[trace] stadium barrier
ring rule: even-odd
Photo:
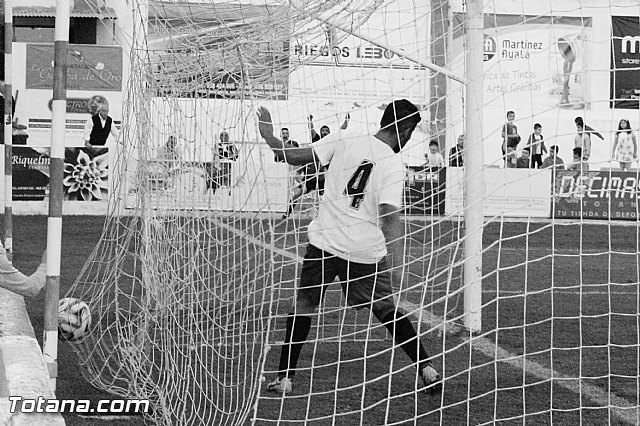
[[[598,171],[581,172],[560,170],[553,177],[550,169],[507,169],[487,166],[483,169],[484,197],[483,213],[487,217],[500,216],[518,218],[620,220],[638,220],[637,202],[640,195],[640,181],[637,171],[621,172],[606,168]],[[280,164],[247,178],[242,172],[243,166],[233,172],[235,184],[230,188],[220,188],[214,197],[204,195],[205,180],[202,163],[188,162],[189,166],[173,177],[175,181],[151,189],[148,195],[149,206],[154,209],[170,209],[174,206],[188,205],[199,210],[284,212],[287,204],[287,167]],[[463,214],[464,167],[448,167],[433,171],[421,166],[407,166],[407,172],[404,199],[408,214],[414,216],[458,216]],[[39,172],[29,169],[22,178],[14,177],[14,214],[21,215],[48,214],[48,201],[45,192],[49,181],[34,184]],[[108,208],[106,196],[104,200],[64,200],[64,214],[106,216]],[[133,213],[138,202],[136,196],[138,188],[130,185],[121,214]],[[258,145],[258,149],[251,149],[251,162],[260,162],[259,157],[271,155],[267,148]],[[240,165],[246,160],[238,161]]]
[[[8,396],[19,396],[23,399],[36,399],[40,397],[47,399],[55,398],[54,393],[51,389],[49,375],[46,364],[25,307],[23,297],[16,295],[5,289],[0,289],[0,425],[17,426],[57,426],[66,424],[60,413],[22,413],[18,411],[10,413],[11,403]]]

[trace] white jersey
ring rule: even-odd
[[[308,237],[310,244],[339,257],[353,262],[370,264],[379,262],[387,254],[385,238],[380,228],[378,206],[382,204],[388,204],[398,208],[402,207],[402,200],[405,176],[405,169],[400,155],[393,152],[392,148],[374,136],[368,135],[340,139],[340,132],[331,134],[312,145],[314,151],[323,166],[331,164],[326,174],[324,197],[321,202],[318,216],[309,224]]]

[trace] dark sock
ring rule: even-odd
[[[286,376],[291,378],[295,375],[295,371],[300,353],[311,327],[311,317],[291,314],[287,317],[286,326],[285,340],[281,350],[278,377],[284,377]]]
[[[418,365],[420,371],[429,364],[429,357],[416,332],[410,320],[400,312],[391,312],[382,319],[383,323],[393,336],[395,341],[405,352],[408,355],[412,362]]]
[[[291,200],[288,204],[288,207],[286,213],[285,212],[284,216],[287,217],[293,212],[294,204]]]

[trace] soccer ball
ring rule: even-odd
[[[58,321],[58,325],[59,335],[61,339],[71,341],[77,341],[82,339],[88,331],[91,324],[91,314],[88,305],[84,302],[75,298],[68,297],[59,300]]]

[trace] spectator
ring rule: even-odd
[[[604,137],[598,132],[596,130],[585,124],[582,117],[576,117],[574,121],[576,125],[581,125],[584,129],[589,135],[593,134],[602,140],[604,140]]]
[[[501,135],[503,140],[502,145],[502,153],[504,157],[508,149],[506,148],[512,147],[514,152],[521,139],[518,133],[517,127],[514,123],[515,117],[515,111],[507,111],[507,120],[503,127]]]
[[[564,162],[558,155],[558,148],[556,145],[552,145],[549,150],[549,155],[543,162],[541,168],[563,169]]]
[[[5,94],[6,86],[4,81],[0,79],[0,116],[4,121],[5,103]],[[5,144],[4,137],[4,126],[3,123],[0,127],[0,144]],[[12,96],[12,116],[15,114],[16,100],[14,96]],[[18,128],[17,119],[14,118],[14,120],[12,123],[12,127],[14,130]]]
[[[429,144],[429,152],[425,154],[425,159],[427,160],[423,167],[433,169],[438,169],[444,167],[445,165],[443,157],[439,151],[439,143],[435,140],[431,140]]]
[[[453,167],[462,167],[464,164],[463,152],[465,137],[464,133],[458,137],[457,142],[455,146],[451,148],[449,158],[449,165]]]
[[[534,123],[534,132],[529,137],[528,141],[527,146],[530,150],[531,154],[531,168],[540,168],[542,165],[542,153],[548,153],[541,133],[542,131],[542,126],[538,123]]]
[[[181,160],[181,155],[177,148],[177,144],[178,140],[175,136],[171,135],[167,140],[165,144],[158,149],[157,156],[158,159],[173,163],[177,161]]]
[[[528,147],[524,147],[522,151],[522,155],[516,159],[516,167],[519,168],[530,168],[530,150]]]
[[[205,191],[211,189],[215,192],[218,187],[231,187],[232,163],[238,158],[237,147],[229,139],[229,133],[223,130],[219,135],[219,140],[214,151],[215,158],[213,162],[205,163],[206,184]],[[228,193],[231,194],[231,189]]]
[[[573,162],[566,166],[566,170],[576,170],[581,173],[589,171],[589,166],[588,162],[584,160],[584,155],[582,149],[579,147],[575,147],[573,150]]]
[[[621,119],[619,123],[618,130],[616,133],[612,154],[612,158],[620,163],[620,167],[621,171],[628,171],[632,163],[637,157],[637,143],[635,135],[631,130],[629,121],[626,119]]]
[[[113,122],[112,118],[109,115],[109,106],[106,104],[101,104],[98,108],[96,114],[86,121],[84,129],[85,148],[91,149],[105,145],[109,136],[112,135],[115,140],[118,141],[119,133]]]
[[[516,168],[517,166],[517,156],[515,147],[507,147],[507,151],[505,157],[505,161],[507,169],[508,168]]]
[[[229,135],[227,131],[222,131],[219,136],[220,139],[217,146],[218,155],[220,160],[219,169],[218,182],[220,186],[229,187],[231,186],[231,177],[232,169],[231,171],[232,164],[238,157],[237,148],[229,139]]]
[[[315,131],[313,121],[313,115],[308,115],[308,123],[310,131],[311,137],[311,142],[317,142],[322,138],[330,134],[330,128],[325,125],[321,126],[320,131],[320,135]],[[345,130],[347,129],[350,119],[350,113],[346,113],[344,121],[340,128],[340,129]]]
[[[282,140],[285,145],[286,146],[290,148],[293,147],[298,148],[300,144],[296,141],[292,140],[290,140],[290,133],[288,128],[282,128],[281,130],[281,134]],[[286,160],[283,158],[279,158],[274,153],[274,161],[277,162],[286,163]]]
[[[174,135],[170,135],[165,144],[158,149],[155,161],[150,164],[149,171],[149,183],[155,183],[159,188],[167,189],[173,185],[172,179],[179,170],[179,166],[178,162],[182,160],[182,156],[177,148],[178,139]]]
[[[584,161],[588,161],[590,157],[591,149],[591,140],[588,132],[584,131],[584,125],[580,123],[576,124],[577,134],[574,140],[574,148],[581,148],[582,158]]]

